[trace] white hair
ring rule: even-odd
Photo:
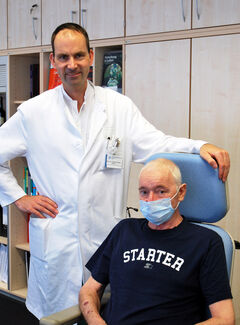
[[[139,176],[140,177],[143,171],[150,168],[160,168],[164,167],[168,168],[168,169],[172,175],[176,183],[177,187],[179,187],[182,183],[182,179],[181,172],[179,168],[175,163],[170,160],[162,158],[158,158],[147,163],[141,170]]]

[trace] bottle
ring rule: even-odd
[[[6,120],[6,113],[3,107],[3,98],[1,95],[0,100],[0,127]]]

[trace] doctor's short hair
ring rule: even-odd
[[[152,160],[145,165],[144,166],[141,170],[139,175],[139,179],[140,177],[142,172],[147,169],[159,169],[157,168],[165,167],[169,170],[173,177],[176,183],[176,186],[179,187],[182,183],[182,179],[181,172],[179,168],[173,161],[167,159],[161,158],[157,158],[159,159]]]
[[[53,55],[55,55],[55,53],[54,42],[57,35],[60,31],[66,29],[78,32],[82,34],[85,37],[88,53],[90,53],[90,48],[89,37],[87,32],[83,27],[78,24],[70,22],[68,23],[64,23],[60,25],[56,28],[52,34],[51,39],[51,43]]]

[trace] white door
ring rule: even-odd
[[[7,49],[7,0],[0,0],[0,36],[0,50]]]
[[[170,31],[190,29],[191,27],[191,0],[132,0],[126,0],[126,36],[154,33]]]
[[[239,58],[240,48],[240,35],[222,36],[194,39],[192,46],[193,53],[192,76],[192,85],[191,136],[194,138],[200,138],[223,147],[230,152],[231,162],[231,168],[228,183],[230,210],[226,217],[220,223],[223,227],[229,231],[233,238],[239,240],[239,230],[240,190],[239,184],[240,176],[240,105],[240,62]],[[240,280],[239,276],[240,258],[239,254],[235,254],[235,258],[232,287],[235,305],[236,314],[240,316],[239,294]]]
[[[240,0],[193,0],[193,28],[197,28],[215,26],[223,25],[234,24],[240,23]]]
[[[184,137],[189,137],[189,88],[190,66],[190,40],[179,40],[173,41],[146,43],[126,46],[126,60],[125,83],[126,95],[130,97],[139,108],[145,117],[155,126],[167,134]],[[128,206],[139,207],[138,188],[138,175],[140,166],[133,164],[130,179],[128,202]],[[132,212],[133,216],[137,213]]]
[[[8,0],[8,48],[14,48],[34,46],[41,45],[41,0],[24,0],[18,1],[12,0]]]
[[[192,46],[193,54],[192,75],[191,118],[191,136],[194,138],[200,138],[223,147],[230,152],[232,163],[229,180],[229,186],[231,203],[231,207],[228,218],[224,219],[227,227],[235,238],[239,237],[239,230],[237,226],[238,222],[240,205],[239,201],[240,193],[239,183],[240,175],[240,148],[239,144],[240,134],[240,94],[239,90],[240,84],[240,62],[239,58],[240,48],[240,35],[222,36],[194,39]]]
[[[81,24],[87,31],[91,40],[107,38],[122,37],[124,36],[124,1],[120,0],[81,0],[80,3],[81,9],[81,13],[80,18]]]
[[[42,45],[46,45],[51,43],[51,37],[52,33],[59,24],[70,22],[79,23],[79,0],[67,0],[69,1],[61,0],[42,0]]]

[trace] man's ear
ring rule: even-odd
[[[49,56],[49,59],[53,67],[55,68],[55,61],[54,56],[52,51]]]
[[[91,61],[90,65],[93,65],[94,54],[93,49],[90,49],[89,55],[90,59],[90,63]]]
[[[179,201],[183,201],[187,191],[187,185],[188,184],[184,183],[180,186],[178,197]]]

